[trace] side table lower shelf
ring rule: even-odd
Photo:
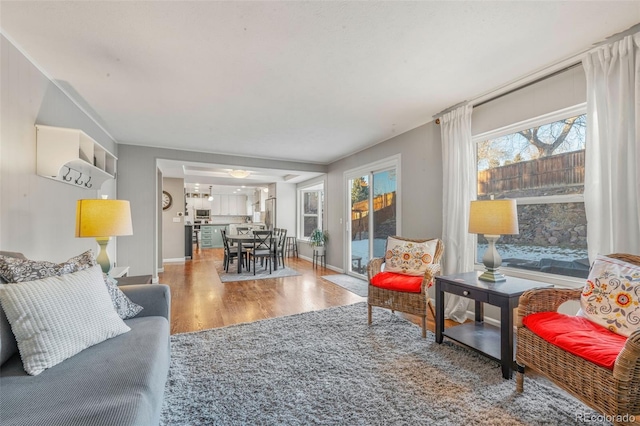
[[[443,336],[455,341],[473,350],[479,351],[493,360],[500,362],[501,358],[500,349],[501,351],[501,336],[499,328],[485,323],[480,323],[472,322],[447,328],[442,332]]]

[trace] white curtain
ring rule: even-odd
[[[593,262],[597,254],[622,253],[640,254],[640,61],[640,32],[610,44],[598,47],[589,52],[583,60],[587,81],[587,128],[584,195],[587,220],[587,237],[589,257]]]
[[[471,132],[471,121],[472,105],[465,105],[445,114],[441,118],[441,126],[443,161],[443,240],[445,248],[443,256],[443,271],[444,275],[472,271],[474,264],[474,238],[468,231],[470,201],[476,198],[475,155]],[[445,317],[464,323],[469,299],[458,296],[449,295],[445,307]]]

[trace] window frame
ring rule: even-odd
[[[298,196],[297,217],[298,217],[296,233],[296,238],[299,240],[307,240],[309,237],[304,235],[304,219],[307,217],[317,217],[318,228],[324,231],[324,222],[323,218],[324,206],[324,181],[311,184],[307,186],[301,187],[297,189]],[[318,214],[306,214],[304,211],[304,198],[306,193],[317,193],[318,199]]]
[[[490,139],[494,139],[517,132],[521,130],[555,122],[567,118],[587,113],[586,102],[515,123],[496,129],[472,136],[472,141],[475,149],[478,143]],[[585,280],[581,278],[538,272],[504,266],[499,268],[509,276],[533,280],[570,288],[583,288]],[[516,203],[520,205],[533,204],[546,204],[576,202],[584,202],[584,194],[568,194],[564,195],[558,195],[535,197],[526,197],[516,198]],[[474,271],[484,271],[484,264],[476,262],[477,256],[477,235],[474,234]],[[474,162],[476,166],[474,171],[476,179],[476,189],[478,173],[477,148],[474,152],[476,157]]]

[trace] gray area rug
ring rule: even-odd
[[[362,297],[368,297],[368,282],[345,274],[338,274],[336,275],[330,275],[322,276],[322,278],[342,287],[355,294]]]
[[[526,379],[524,394],[515,393],[515,380],[503,380],[498,363],[451,343],[436,344],[432,332],[426,340],[420,337],[420,328],[386,310],[374,308],[374,321],[371,327],[366,325],[366,306],[364,302],[358,304],[216,329],[171,336],[172,356],[161,420],[161,425],[352,425],[582,425],[581,419],[591,415],[589,425],[603,425],[595,413],[565,393],[540,378]]]
[[[301,275],[296,271],[287,267],[279,267],[277,271],[272,269],[272,273],[269,275],[269,268],[265,269],[257,263],[256,275],[253,274],[253,265],[251,265],[251,271],[248,271],[243,268],[242,272],[238,275],[237,270],[237,265],[235,262],[229,266],[229,273],[225,272],[223,266],[223,262],[215,262],[215,266],[222,282],[232,282],[252,280],[271,278],[277,278]]]

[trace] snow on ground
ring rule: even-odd
[[[545,258],[554,260],[569,261],[588,258],[587,249],[570,249],[557,247],[525,246],[510,244],[502,244],[498,243],[496,247],[502,259],[508,259],[512,258],[535,261]],[[368,240],[360,240],[358,241],[352,241],[351,248],[353,256],[358,256],[362,258],[361,265],[365,265],[369,262],[368,247]],[[382,257],[384,254],[386,239],[374,239],[374,256],[378,256]],[[477,259],[477,263],[482,263],[482,258],[487,247],[487,244],[478,244]]]
[[[543,258],[564,261],[570,261],[588,258],[588,254],[586,249],[572,249],[556,247],[529,246],[525,246],[510,244],[498,244],[495,245],[498,252],[503,260],[513,258],[527,260],[537,261]],[[482,258],[487,247],[487,244],[478,244],[477,258],[477,262],[482,264]]]

